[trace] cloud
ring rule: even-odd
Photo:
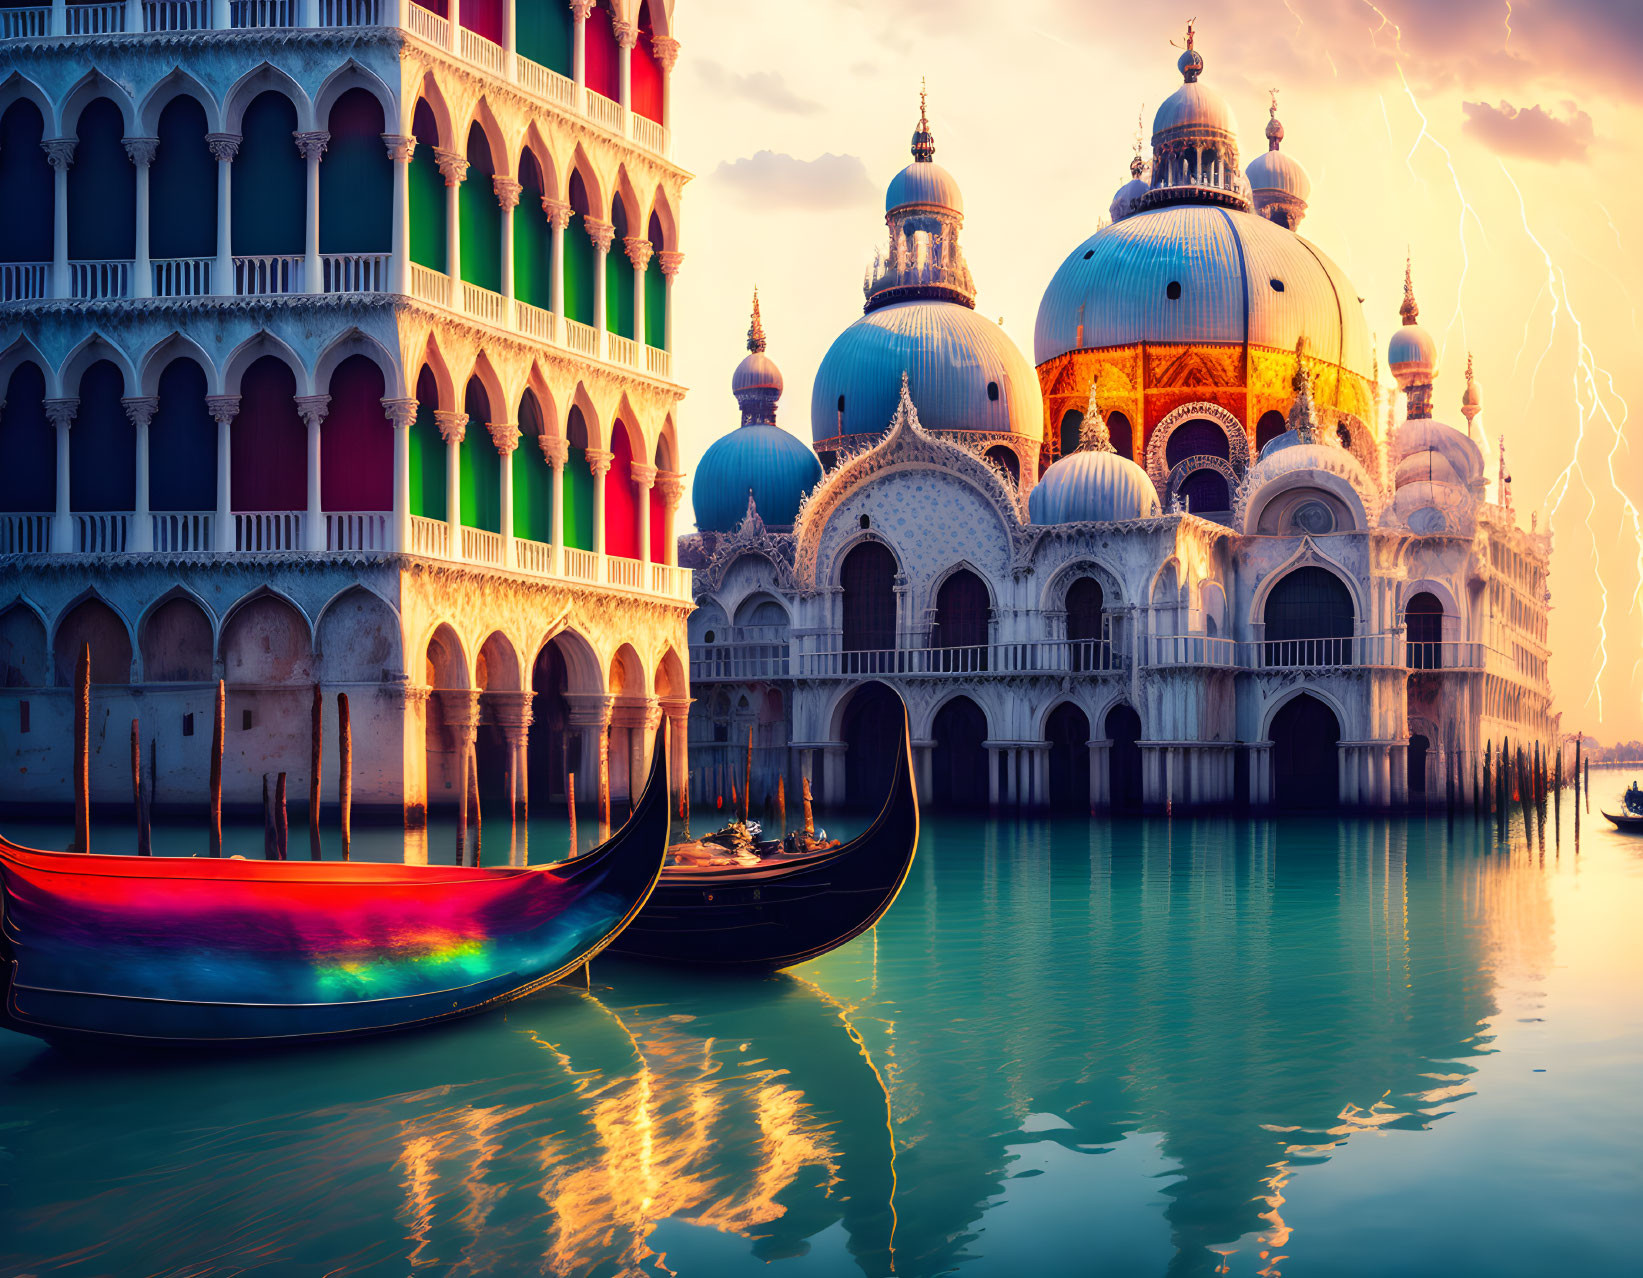
[[[781,74],[771,71],[760,71],[745,74],[733,71],[712,60],[702,60],[694,63],[698,75],[706,85],[718,95],[745,99],[765,109],[780,113],[800,115],[814,114],[822,109],[822,103],[798,95],[790,89]]]
[[[806,210],[834,209],[856,205],[872,197],[874,189],[861,156],[827,153],[806,161],[784,153],[762,150],[751,156],[720,163],[709,179],[725,186],[748,201],[767,208],[785,207]]]
[[[1497,107],[1485,102],[1463,102],[1463,132],[1500,154],[1526,157],[1554,164],[1569,160],[1585,163],[1593,136],[1591,117],[1576,108],[1573,103],[1563,103],[1567,116],[1561,119],[1538,105],[1519,109],[1503,99]]]

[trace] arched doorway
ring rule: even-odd
[[[1269,410],[1261,416],[1257,424],[1256,445],[1258,450],[1264,449],[1267,444],[1287,430],[1287,421],[1283,413],[1276,410]]]
[[[1140,747],[1141,725],[1138,713],[1131,706],[1120,704],[1109,711],[1104,723],[1105,736],[1110,742],[1108,763],[1110,803],[1113,811],[1130,812],[1138,811],[1142,804],[1142,765]]]
[[[985,805],[989,797],[987,753],[984,744],[988,732],[985,713],[969,698],[961,696],[948,701],[936,714],[932,728],[934,743],[932,758],[932,802],[943,807],[973,807]]]
[[[897,750],[901,748],[903,710],[900,698],[883,683],[869,682],[856,689],[844,710],[841,723],[840,738],[846,747],[844,763],[844,803],[875,809],[881,805],[887,793]]]
[[[527,733],[527,762],[530,794],[539,802],[564,801],[567,796],[567,775],[580,767],[580,740],[572,737],[569,730],[568,673],[564,656],[558,643],[550,641],[537,655],[532,669],[530,689],[533,694],[533,716]]]
[[[1067,701],[1053,710],[1046,724],[1046,739],[1049,744],[1049,800],[1052,808],[1064,812],[1088,813],[1090,809],[1090,726],[1088,717],[1079,707]]]
[[[1441,602],[1430,592],[1422,591],[1411,597],[1406,608],[1407,663],[1411,669],[1436,669],[1442,666],[1442,632],[1443,610]]]
[[[1122,457],[1132,460],[1136,459],[1133,438],[1133,429],[1127,416],[1119,411],[1108,415],[1107,424],[1108,434],[1115,451]]]
[[[943,672],[986,670],[986,650],[991,602],[987,587],[973,572],[961,569],[950,574],[937,591],[935,617],[931,638],[931,647],[940,650],[936,667]]]
[[[1071,666],[1074,671],[1104,669],[1109,664],[1102,640],[1106,639],[1104,619],[1104,592],[1099,582],[1085,575],[1074,580],[1068,588],[1065,600],[1067,635],[1071,652]]]
[[[1077,450],[1079,446],[1084,413],[1076,409],[1069,409],[1064,414],[1059,425],[1059,456],[1066,456]]]
[[[1183,507],[1187,512],[1201,515],[1218,514],[1230,511],[1232,502],[1229,486],[1225,477],[1215,469],[1206,466],[1189,472],[1180,487],[1180,495]]]
[[[1410,802],[1416,805],[1424,805],[1427,787],[1427,760],[1430,747],[1429,739],[1423,734],[1417,733],[1410,736],[1407,752],[1407,785]]]
[[[1347,585],[1331,571],[1315,566],[1296,569],[1277,582],[1264,604],[1264,661],[1267,666],[1317,666],[1350,664],[1355,609]]]
[[[1175,428],[1170,434],[1165,446],[1166,467],[1172,468],[1188,457],[1209,456],[1229,460],[1229,443],[1224,430],[1217,423],[1204,419],[1192,419]]]
[[[1292,809],[1323,809],[1335,806],[1339,800],[1337,753],[1340,731],[1337,716],[1322,700],[1303,693],[1284,704],[1273,717],[1269,732],[1272,748],[1274,802],[1278,807]]]
[[[1001,445],[997,445],[988,449],[985,455],[987,459],[1006,473],[1013,485],[1020,485],[1020,463],[1015,451]]]
[[[896,633],[896,603],[894,581],[897,570],[895,558],[887,546],[877,541],[866,541],[849,551],[841,568],[842,606],[842,646],[845,651],[878,651],[894,648]]]

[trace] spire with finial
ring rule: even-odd
[[[1145,138],[1144,128],[1145,104],[1138,111],[1137,128],[1134,138],[1134,152],[1129,169],[1132,179],[1140,179],[1146,167],[1143,157]]]
[[[762,323],[757,287],[753,291],[750,326],[747,333],[747,349],[751,352],[765,352],[767,344],[766,336]]]
[[[1185,83],[1195,83],[1204,69],[1204,60],[1194,47],[1196,17],[1187,23],[1184,50],[1177,62]]]
[[[1117,452],[1112,443],[1098,389],[1099,374],[1091,380],[1086,409],[1080,426],[1078,451]]]
[[[1415,325],[1418,321],[1419,309],[1414,295],[1412,283],[1412,259],[1406,256],[1406,268],[1404,286],[1404,296],[1400,311],[1404,325]]]
[[[925,82],[921,77],[920,100],[920,117],[912,141],[911,152],[915,161],[928,163],[933,161],[935,146],[927,118],[927,91]]]
[[[1468,435],[1472,435],[1474,419],[1481,411],[1482,404],[1481,396],[1474,378],[1473,358],[1469,351],[1466,368],[1466,385],[1463,393],[1461,410],[1468,423]]]
[[[1295,349],[1295,370],[1292,375],[1291,384],[1292,393],[1299,397],[1305,378],[1304,358],[1306,351],[1307,337],[1303,334],[1297,337]]]
[[[1303,358],[1304,337],[1297,341],[1296,354],[1296,369],[1292,383],[1296,396],[1288,414],[1287,426],[1296,434],[1299,443],[1304,444],[1317,443],[1317,421],[1312,389],[1312,375]]]
[[[1512,509],[1511,484],[1513,479],[1507,467],[1506,444],[1506,433],[1502,432],[1499,438],[1499,478],[1498,482],[1499,492],[1499,504],[1508,510]]]
[[[1269,142],[1269,150],[1278,151],[1284,136],[1284,129],[1277,117],[1277,98],[1279,90],[1275,87],[1269,90],[1270,96],[1269,121],[1265,129],[1265,135]]]

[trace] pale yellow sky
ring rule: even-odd
[[[997,319],[1030,358],[1038,300],[1054,269],[1095,227],[1126,171],[1141,106],[1147,117],[1180,82],[1170,42],[1195,13],[1206,75],[1236,112],[1244,163],[1263,148],[1268,86],[1278,86],[1286,149],[1307,167],[1314,189],[1303,233],[1337,260],[1357,285],[1382,353],[1398,318],[1405,251],[1412,254],[1423,323],[1443,346],[1436,415],[1456,423],[1467,350],[1475,357],[1489,447],[1505,431],[1519,516],[1553,521],[1552,675],[1565,726],[1610,740],[1643,736],[1643,554],[1626,499],[1643,508],[1643,448],[1626,449],[1620,430],[1630,402],[1643,407],[1637,304],[1643,289],[1643,183],[1637,139],[1643,104],[1629,72],[1643,52],[1643,23],[1628,13],[1607,28],[1575,11],[1613,9],[1607,0],[1518,0],[1510,34],[1500,0],[1448,0],[1435,16],[1411,0],[1370,5],[1361,0],[1193,0],[1180,14],[1107,0],[771,0],[677,0],[676,29],[684,44],[674,88],[676,156],[698,176],[686,189],[676,327],[677,369],[692,391],[680,416],[686,468],[737,419],[727,383],[742,350],[750,289],[759,284],[771,352],[786,376],[781,423],[808,442],[811,377],[830,341],[860,313],[862,270],[883,238],[882,190],[907,157],[921,76],[928,78],[937,156],[965,190],[964,247],[979,287],[978,309]]]

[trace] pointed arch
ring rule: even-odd
[[[245,113],[250,104],[263,93],[272,91],[286,98],[291,104],[295,114],[297,130],[308,131],[314,128],[313,103],[301,86],[288,72],[264,61],[241,76],[230,88],[224,97],[223,120],[225,131],[243,134]]]
[[[43,514],[54,510],[57,469],[56,429],[46,416],[45,401],[51,397],[51,369],[20,339],[0,362],[0,401],[5,405],[0,420],[0,512]],[[20,530],[7,536],[19,536],[21,544],[8,541],[0,549],[9,552],[28,548],[32,534]]]
[[[645,664],[632,643],[624,642],[614,652],[608,666],[607,688],[611,696],[631,698],[642,698],[646,696],[649,685]]]
[[[217,426],[207,407],[206,397],[211,394],[214,371],[181,341],[174,346],[167,342],[174,355],[160,357],[145,369],[144,393],[159,399],[150,427],[150,455],[161,463],[149,468],[150,507],[155,511],[205,512],[217,509]],[[148,389],[148,376],[153,375],[152,390]]]
[[[77,344],[64,359],[59,370],[58,383],[67,397],[76,397],[81,379],[88,368],[99,361],[107,361],[118,369],[122,378],[121,395],[135,395],[140,382],[133,365],[124,351],[98,330],[93,330]]]
[[[380,349],[375,354],[356,350],[327,371],[325,383],[331,401],[320,429],[321,504],[324,510],[342,512],[373,512],[393,510],[394,428],[387,417],[383,402],[387,396],[387,374]]]
[[[522,676],[519,654],[511,640],[501,629],[490,633],[480,647],[476,661],[476,686],[483,691],[520,691]]]
[[[432,406],[436,408],[454,409],[456,405],[455,379],[440,347],[435,333],[430,333],[424,346],[419,364],[417,377],[413,383],[414,392],[420,398],[422,394],[422,376],[426,373],[432,377],[437,396]]]
[[[447,147],[450,134],[449,116],[434,108],[434,98],[425,95],[414,100],[406,133],[415,140],[407,174],[407,193],[410,213],[409,254],[413,262],[437,271],[446,271],[448,209],[445,182],[438,165],[436,149]]]
[[[63,98],[58,117],[59,136],[72,136],[77,133],[81,115],[86,108],[99,98],[107,98],[118,109],[125,137],[141,136],[139,117],[134,102],[125,89],[100,70],[94,68],[81,77]]]
[[[315,625],[316,651],[326,683],[387,683],[399,677],[404,670],[401,655],[401,624],[399,614],[392,604],[367,587],[355,585],[340,592],[323,605]]]
[[[131,629],[127,619],[96,590],[86,590],[59,614],[52,639],[54,681],[57,687],[72,687],[78,658],[83,646],[90,647],[90,681],[94,684],[124,685],[131,683],[133,646]]]
[[[369,93],[380,106],[384,123],[379,132],[386,132],[388,122],[398,120],[398,110],[393,93],[385,82],[372,70],[351,57],[325,77],[314,96],[314,116],[317,121],[327,121],[337,102],[350,91],[357,88]]]
[[[435,414],[440,409],[442,394],[433,366],[425,362],[414,385],[417,410],[409,441],[411,515],[438,520],[447,519],[447,493],[448,451],[439,430]]]
[[[145,683],[162,682],[209,682],[213,677],[216,645],[213,619],[208,604],[197,594],[179,583],[155,601],[139,617],[137,626],[142,679]]]
[[[291,371],[296,386],[295,395],[306,395],[314,393],[303,362],[285,341],[263,329],[241,342],[230,354],[224,365],[222,381],[224,394],[243,395],[242,383],[246,370],[260,359],[271,358],[283,364]]]
[[[220,379],[214,362],[202,346],[190,336],[179,331],[171,333],[159,341],[142,356],[137,381],[140,390],[131,393],[147,396],[158,395],[161,378],[171,363],[178,360],[186,360],[198,365],[206,381],[207,394],[219,394]]]
[[[231,192],[231,237],[233,254],[244,256],[289,256],[304,252],[307,174],[294,134],[311,130],[307,100],[283,72],[276,73],[265,65],[263,74],[254,71],[247,79],[249,98],[236,102],[226,114],[232,131],[242,136],[234,162]]]
[[[67,174],[67,247],[70,260],[85,261],[132,260],[135,256],[136,171],[124,146],[125,139],[136,136],[131,124],[132,110],[122,93],[119,102],[106,93],[99,93],[73,111],[75,145],[74,160]]]
[[[48,686],[50,665],[46,621],[38,606],[25,596],[19,596],[0,610],[0,688],[35,688]]]
[[[393,114],[391,103],[385,106],[372,83],[360,76],[357,83],[344,83],[334,100],[322,106],[321,117],[330,136],[320,163],[319,246],[321,253],[388,253],[392,244],[393,165],[382,142]]]
[[[4,204],[0,206],[0,260],[48,264],[53,256],[56,194],[55,178],[42,143],[50,134],[51,108],[36,99],[37,90],[15,74],[7,80],[7,92],[0,99],[0,190],[7,192]],[[18,300],[50,291],[43,272],[32,285],[19,283],[15,297],[8,293],[4,300]]]
[[[429,68],[415,86],[415,92],[408,96],[403,129],[406,134],[416,133],[420,141],[429,146],[452,147],[456,132],[450,106],[434,72]],[[417,128],[416,117],[426,108],[427,120],[433,129],[433,136],[424,140]]]
[[[207,96],[203,100],[194,81],[179,78],[169,99],[156,111],[151,133],[159,140],[149,171],[150,254],[156,260],[211,257],[217,252],[217,163],[206,140],[209,134],[219,131],[214,123],[215,105]]]
[[[221,131],[221,115],[214,95],[191,73],[180,66],[175,66],[142,96],[137,115],[142,133],[147,136],[158,136],[160,119],[166,107],[178,97],[191,98],[199,105],[205,117],[208,131],[215,132]]]
[[[20,334],[0,354],[0,388],[4,387],[18,368],[25,364],[35,364],[40,371],[44,382],[44,397],[49,398],[61,397],[60,381],[55,367],[49,362],[30,336],[25,332]],[[0,416],[0,426],[4,417]]]
[[[223,619],[218,645],[223,676],[227,683],[256,686],[312,683],[313,674],[313,635],[306,613],[286,595],[264,586],[237,601]]]
[[[61,136],[58,114],[51,98],[38,83],[14,69],[10,74],[0,81],[0,115],[7,111],[18,101],[26,101],[33,104],[40,116],[44,137]]]
[[[465,690],[472,686],[470,666],[463,642],[452,625],[443,621],[432,626],[420,649],[424,656],[423,674],[427,686],[437,689]]]
[[[397,358],[374,337],[355,326],[337,336],[321,352],[314,364],[313,384],[319,394],[330,393],[331,382],[336,370],[342,363],[355,356],[362,356],[377,366],[383,376],[385,397],[396,398],[404,394]]]

